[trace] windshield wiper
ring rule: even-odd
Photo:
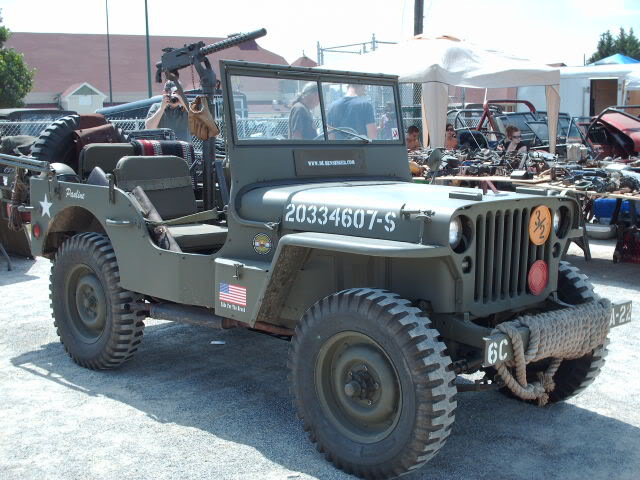
[[[342,133],[347,134],[362,140],[366,143],[370,143],[373,141],[367,137],[361,135],[351,131],[344,129],[336,127],[328,126],[329,131],[338,131]]]

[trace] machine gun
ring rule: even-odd
[[[186,45],[180,48],[164,47],[161,61],[156,64],[156,82],[162,83],[162,72],[167,72],[176,74],[179,70],[193,65],[197,70],[202,82],[203,92],[208,79],[206,75],[209,72],[213,74],[213,84],[210,86],[215,87],[215,75],[206,56],[214,53],[266,35],[266,29],[263,28],[252,32],[239,34],[234,35],[222,41],[207,45],[202,41]]]
[[[190,66],[194,67],[199,76],[202,92],[207,100],[209,110],[213,112],[213,98],[216,81],[215,73],[207,56],[213,53],[265,36],[267,30],[263,28],[252,32],[234,35],[224,40],[206,46],[202,41],[186,45],[180,48],[164,48],[161,61],[156,64],[156,79],[157,83],[162,83],[162,72],[169,80],[177,80],[179,70]],[[227,204],[229,199],[221,161],[215,161],[215,138],[203,141],[203,201],[205,209],[212,209],[214,205],[214,196],[215,182],[212,183],[214,163],[222,198],[222,203]],[[176,82],[180,93],[184,99],[184,94],[178,82]]]

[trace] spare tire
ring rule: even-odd
[[[64,163],[70,166],[77,172],[77,162],[78,164],[76,149],[73,140],[73,135],[79,124],[79,115],[70,115],[61,118],[50,124],[41,134],[32,147],[31,154],[33,158],[43,161]]]
[[[90,128],[96,125],[110,123],[101,118],[101,122],[96,122],[93,116],[70,115],[61,118],[50,124],[41,134],[31,149],[31,156],[36,159],[44,161],[62,163],[69,165],[74,171],[78,171],[78,154],[76,145],[74,141],[74,132],[82,128]],[[124,142],[128,141],[127,136],[120,128],[116,127],[118,141]]]

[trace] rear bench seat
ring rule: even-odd
[[[139,186],[144,190],[163,220],[168,220],[196,213],[197,209],[195,196],[193,190],[188,166],[184,159],[174,156],[126,156],[118,161],[114,171],[117,187],[128,192]],[[185,250],[194,250],[223,245],[226,239],[228,229],[224,227],[201,223],[170,226],[168,227],[179,246]]]
[[[94,167],[100,167],[104,172],[109,173],[113,172],[119,160],[124,157],[134,155],[134,147],[129,143],[93,143],[85,146],[80,153],[78,171],[79,176],[83,179],[87,178],[89,174],[93,171]]]

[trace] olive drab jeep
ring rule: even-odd
[[[220,71],[225,98],[224,131],[226,154],[223,158],[204,142],[202,187],[183,159],[172,155],[135,156],[128,143],[88,145],[81,156],[76,177],[58,177],[64,166],[4,155],[1,162],[35,171],[30,180],[30,205],[33,254],[51,259],[51,301],[56,328],[67,352],[78,365],[93,369],[114,368],[131,358],[141,344],[145,317],[222,328],[247,327],[290,340],[291,394],[309,437],[339,469],[366,478],[390,478],[406,473],[429,461],[445,443],[454,423],[457,391],[499,389],[525,401],[542,405],[562,401],[583,390],[601,370],[610,327],[630,321],[630,302],[615,305],[597,296],[587,278],[562,258],[570,239],[580,235],[578,206],[575,199],[532,188],[494,194],[472,189],[412,183],[403,133],[397,77],[222,60]],[[307,108],[314,135],[293,139],[288,113],[304,91],[317,95]],[[206,47],[196,45],[189,52],[202,78],[206,73]],[[233,91],[246,93],[248,114],[234,110]],[[484,380],[459,383],[456,376],[484,371]],[[169,72],[180,69],[164,58],[158,67]],[[336,106],[351,102],[351,118]],[[375,124],[376,136],[360,126]]]

